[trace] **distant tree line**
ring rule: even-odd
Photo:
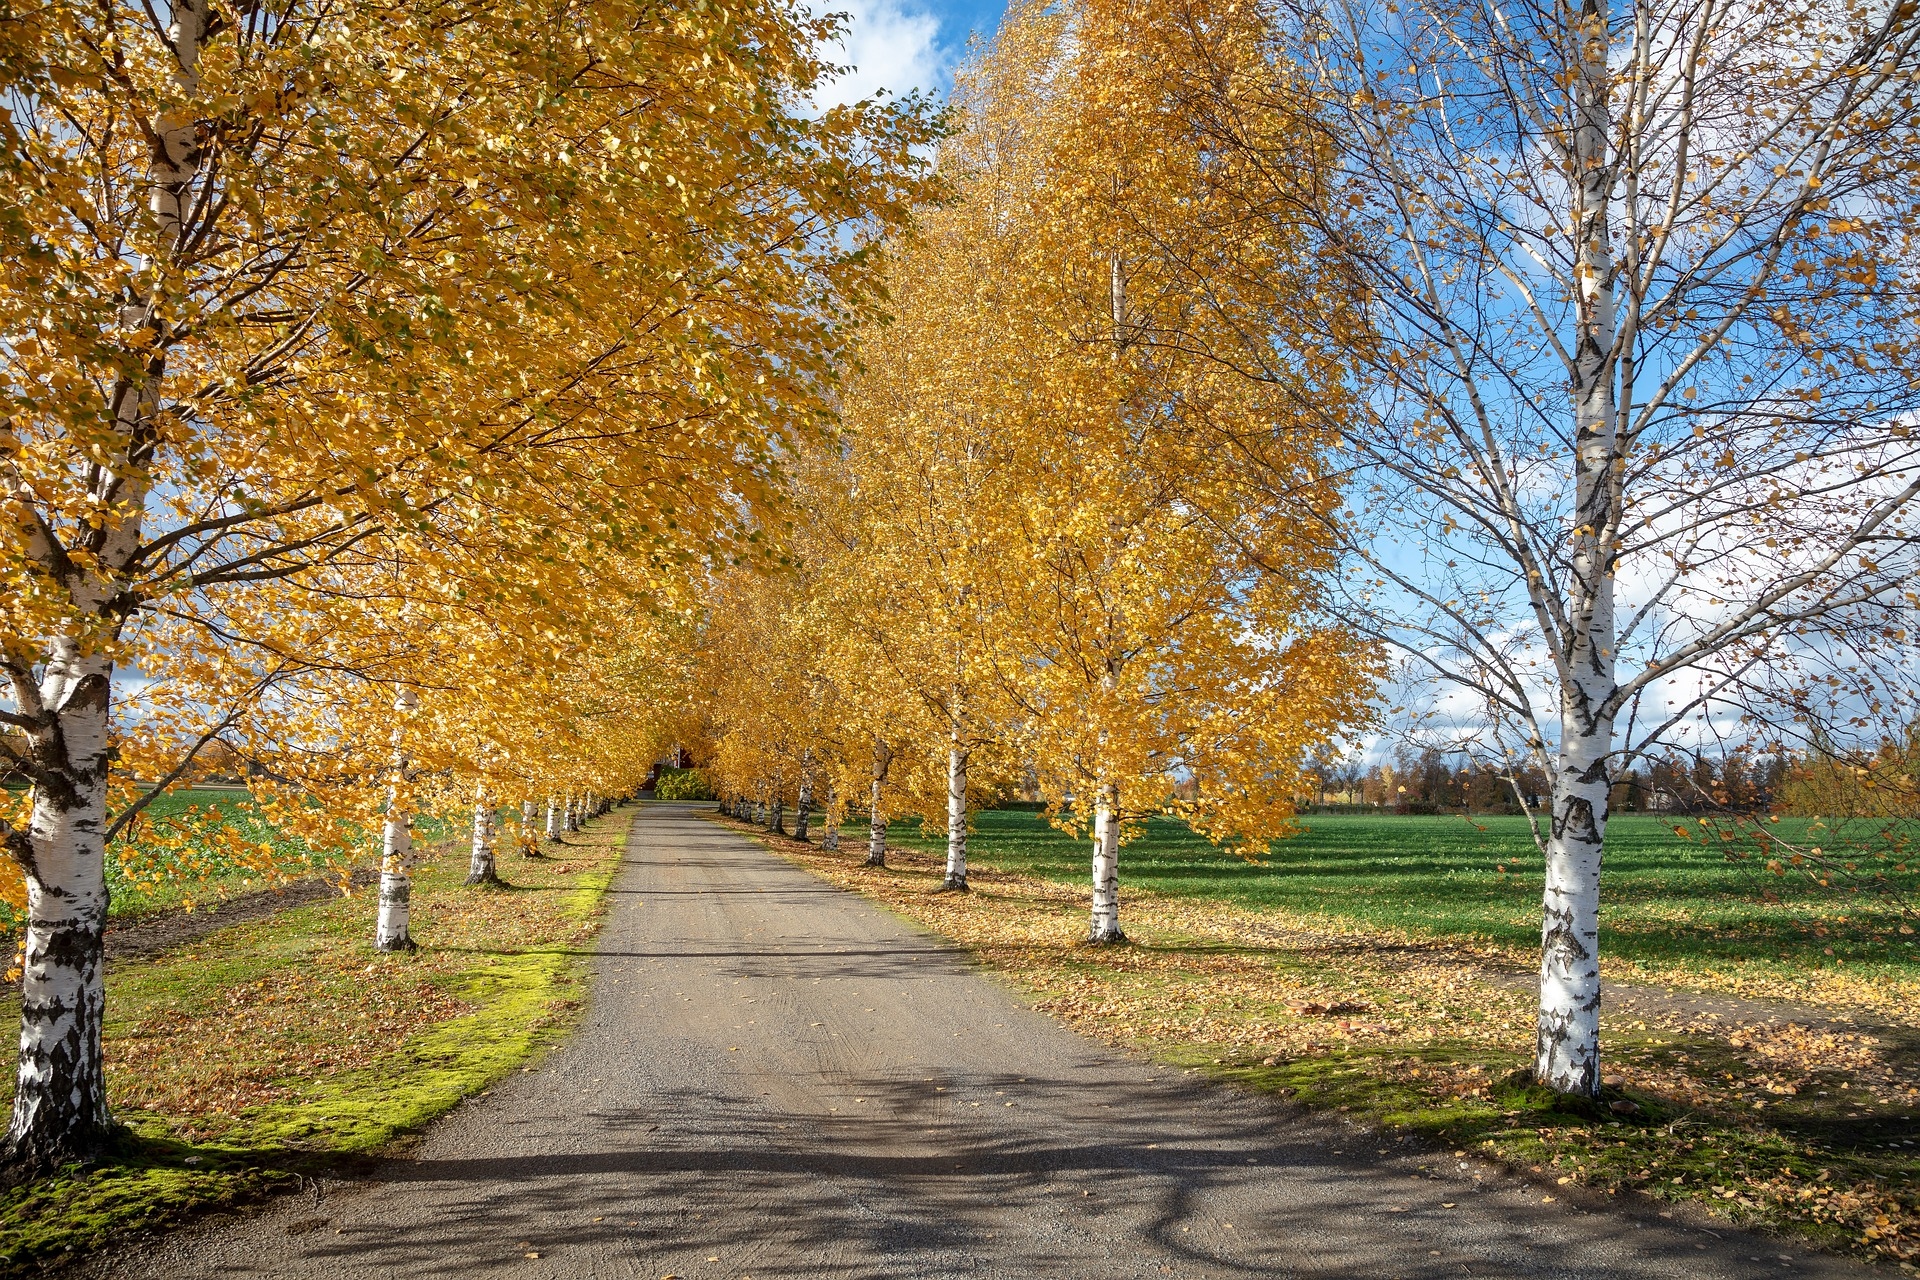
[[[1349,807],[1407,814],[1520,814],[1524,807],[1538,811],[1549,792],[1549,781],[1538,766],[1518,763],[1510,772],[1459,753],[1402,746],[1386,759],[1367,762],[1348,760],[1319,762],[1317,794],[1306,798],[1303,807]],[[1638,765],[1615,779],[1610,797],[1611,812],[1699,813],[1769,811],[1790,797],[1803,798],[1808,787],[1794,784],[1799,775],[1825,767],[1781,752],[1766,753],[1743,747],[1720,752],[1675,752]]]

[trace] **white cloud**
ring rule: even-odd
[[[927,9],[897,0],[832,0],[831,10],[847,14],[847,32],[841,48],[832,55],[836,61],[853,66],[853,70],[823,87],[816,100],[821,107],[857,101],[882,89],[899,96],[916,89],[933,90],[943,86],[951,59],[950,52],[940,41],[941,20]]]

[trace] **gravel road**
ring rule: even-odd
[[[567,1047],[458,1110],[366,1183],[336,1185],[94,1261],[86,1271],[111,1277],[626,1277],[734,1280],[828,1277],[1635,1277],[1870,1276],[1868,1269],[1711,1224],[1587,1202],[1418,1146],[1229,1090],[1111,1051],[1028,1009],[935,940],[700,818],[696,806],[649,805],[638,814],[598,948],[592,1004]]]

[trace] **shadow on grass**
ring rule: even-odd
[[[250,1149],[213,1143],[197,1144],[123,1128],[93,1160],[66,1165],[50,1176],[0,1191],[0,1275],[30,1275],[137,1231],[153,1232],[176,1227],[206,1212],[243,1205],[313,1186],[323,1179],[364,1179],[380,1164],[370,1155],[289,1148]],[[143,1211],[130,1214],[128,1206],[138,1203]]]
[[[1640,1191],[1662,1199],[1698,1198],[1718,1187],[1729,1197],[1755,1172],[1790,1176],[1803,1186],[1900,1185],[1913,1174],[1913,1148],[1903,1145],[1920,1137],[1920,1116],[1895,1110],[1849,1115],[1837,1098],[1802,1097],[1763,1113],[1698,1105],[1633,1089],[1607,1088],[1592,1102],[1555,1093],[1534,1083],[1529,1064],[1469,1043],[1357,1048],[1283,1061],[1204,1058],[1195,1049],[1163,1058],[1319,1110],[1334,1110],[1417,1133],[1431,1141],[1492,1156],[1534,1175],[1564,1173],[1593,1188]],[[1855,1242],[1835,1225],[1774,1219],[1774,1224],[1806,1232],[1834,1248],[1850,1248]],[[1713,1047],[1704,1041],[1680,1046],[1696,1052]]]

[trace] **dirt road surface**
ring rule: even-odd
[[[1452,1156],[1221,1088],[1103,1047],[1030,1010],[937,941],[702,819],[695,806],[649,805],[638,814],[599,944],[591,1008],[568,1046],[442,1121],[406,1158],[386,1162],[369,1182],[333,1186],[96,1260],[83,1273],[116,1277],[590,1277],[773,1280],[825,1277],[1620,1277],[1870,1276],[1868,1269],[1721,1226],[1590,1204]]]

